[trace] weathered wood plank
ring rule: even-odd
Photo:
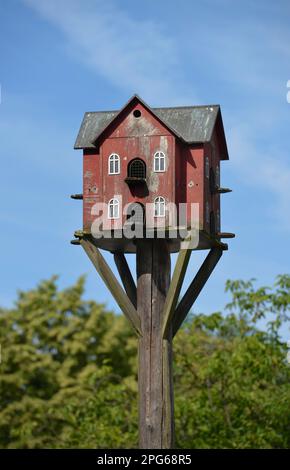
[[[139,409],[139,448],[150,448],[151,405],[151,335],[152,299],[152,290],[151,281],[153,248],[152,241],[138,240],[137,245],[136,261],[137,277],[137,309],[141,324],[141,328],[143,332],[143,336],[139,339],[138,350],[138,360],[139,364],[138,369]]]
[[[162,332],[164,305],[170,282],[170,257],[166,240],[138,240],[137,245],[137,295],[138,313],[140,317],[143,336],[139,340],[139,436],[140,448],[154,449],[171,448],[173,444],[173,396],[172,387],[171,352],[172,342],[170,336],[163,341]]]
[[[135,308],[137,308],[137,291],[136,286],[129,267],[126,258],[124,254],[120,252],[115,252],[114,257],[115,263],[117,268],[125,290],[130,300]]]
[[[173,375],[172,367],[173,365],[172,344],[172,340],[171,325],[170,327],[166,339],[163,339],[163,395],[164,393],[163,402],[163,421],[162,444],[162,448],[169,449],[174,447],[174,398]]]
[[[113,296],[120,308],[131,324],[134,330],[139,337],[141,334],[141,325],[139,317],[136,310],[124,291],[120,285],[117,279],[113,273],[98,249],[94,245],[88,238],[84,237],[80,239],[81,245],[101,277]]]
[[[182,286],[186,271],[190,258],[191,254],[191,250],[187,249],[181,249],[179,252],[174,271],[166,298],[164,309],[163,318],[163,330],[162,332],[163,338],[167,337],[170,327],[172,319],[178,300]]]
[[[223,253],[223,250],[220,248],[212,248],[203,263],[187,290],[177,307],[174,313],[172,321],[172,336],[174,337],[177,332],[185,319],[195,301],[206,283],[219,260]]]

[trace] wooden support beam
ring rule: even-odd
[[[220,239],[221,238],[235,238],[235,234],[234,233],[224,232],[218,232],[215,234],[216,238]]]
[[[174,271],[166,298],[164,309],[163,318],[163,328],[162,333],[164,339],[167,336],[171,323],[178,300],[182,286],[188,264],[190,259],[191,253],[191,249],[181,249],[179,252]]]
[[[85,251],[91,261],[99,274],[115,299],[120,308],[131,324],[138,336],[141,336],[141,325],[139,317],[136,310],[129,299],[113,273],[98,249],[89,239],[88,237],[84,237],[80,239],[81,245]]]
[[[174,433],[173,402],[172,359],[172,338],[169,330],[167,337],[163,339],[162,332],[164,305],[170,282],[170,255],[166,240],[162,239],[153,240],[139,239],[137,243],[137,290],[138,312],[141,322],[142,336],[139,340],[139,381],[139,447],[143,449],[167,449],[173,447]]]
[[[178,305],[173,316],[172,334],[173,338],[177,332],[185,319],[195,301],[206,283],[219,260],[222,255],[223,250],[219,248],[212,248],[203,263],[187,290],[182,299]]]
[[[136,286],[129,267],[125,255],[121,252],[114,252],[114,260],[117,268],[125,290],[127,294],[135,309],[137,309],[137,291]]]
[[[217,185],[214,192],[219,194],[223,194],[227,193],[232,192],[232,190],[228,188],[222,188],[218,186]]]
[[[73,245],[80,245],[80,240],[78,239],[74,239],[69,242]]]

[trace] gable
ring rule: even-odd
[[[114,118],[104,130],[99,135],[95,141],[96,142],[100,143],[106,139],[111,138],[134,137],[144,137],[158,135],[172,135],[168,128],[146,108],[143,104],[138,101],[133,101]]]

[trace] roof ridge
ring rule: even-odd
[[[181,106],[163,107],[157,107],[151,109],[168,109],[184,109],[201,108],[219,107],[221,106],[218,104],[211,104],[207,105],[197,105],[185,106]]]
[[[115,113],[120,111],[116,109],[114,110],[94,111],[87,111],[83,114],[90,114],[105,113]]]
[[[153,110],[159,110],[166,109],[164,110],[173,109],[184,109],[201,108],[220,107],[220,105],[218,104],[210,104],[206,105],[196,105],[186,106],[182,106],[154,107],[150,108]],[[119,109],[114,109],[116,110],[111,110],[87,111],[83,114],[89,114],[108,113],[116,113],[120,111]]]

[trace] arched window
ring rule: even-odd
[[[113,198],[109,201],[108,208],[108,218],[111,219],[118,219],[119,217],[119,203],[118,199],[114,198]]]
[[[157,172],[165,172],[165,156],[164,152],[160,151],[156,151],[154,155],[154,171]]]
[[[119,174],[120,172],[120,158],[118,154],[114,153],[113,153],[109,156],[108,163],[108,173],[111,174]]]
[[[165,217],[165,200],[163,197],[159,196],[155,198],[154,203],[154,216],[157,217]]]
[[[128,168],[128,177],[144,179],[146,178],[146,165],[144,161],[138,158],[136,158],[129,163]]]

